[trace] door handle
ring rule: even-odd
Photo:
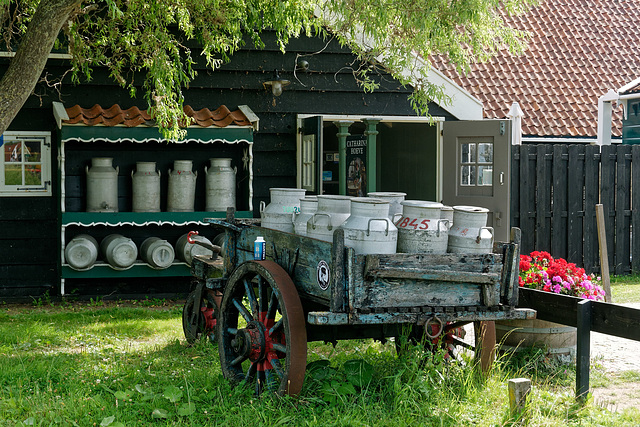
[[[504,185],[504,172],[501,172],[499,176],[499,181],[500,185]]]

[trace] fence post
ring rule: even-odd
[[[584,401],[588,395],[589,389],[590,348],[591,314],[591,300],[583,300],[577,303],[577,341],[576,364],[576,398],[581,401]]]
[[[597,230],[598,238],[602,281],[605,292],[605,302],[612,302],[612,299],[610,283],[609,266],[607,248],[605,224],[603,205],[597,203],[595,207],[596,211]]]

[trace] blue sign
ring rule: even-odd
[[[3,135],[0,135],[0,147],[2,146],[4,142]]]

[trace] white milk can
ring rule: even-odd
[[[317,212],[318,201],[316,196],[308,196],[300,199],[300,212],[295,214],[294,219],[294,230],[295,234],[306,236],[307,234],[307,223],[310,218]]]
[[[75,270],[87,270],[93,267],[98,255],[98,243],[92,236],[85,234],[81,234],[74,237],[65,247],[65,258],[68,265]]]
[[[486,226],[489,210],[481,207],[467,206],[454,206],[453,221],[454,225],[449,231],[448,248],[448,252],[457,253],[465,253],[474,254],[491,253],[493,245],[493,228]]]
[[[92,167],[85,166],[87,181],[87,212],[118,212],[118,198],[117,177],[119,172],[119,168],[113,168],[112,163],[113,158],[101,157],[92,158]]]
[[[171,266],[174,260],[175,256],[174,248],[165,240],[155,237],[146,238],[141,245],[140,250],[141,259],[155,269],[165,269]]]
[[[401,217],[396,223],[398,230],[398,252],[405,253],[418,253],[443,254],[447,252],[448,234],[448,221],[441,218],[441,210],[443,205],[441,203],[424,201],[412,201],[403,201],[403,212]]]
[[[300,199],[305,197],[306,189],[288,188],[270,188],[270,198],[271,202],[267,206],[263,201],[260,203],[261,225],[263,227],[292,233],[294,232],[293,219],[294,214],[300,211]]]
[[[236,169],[231,167],[231,158],[210,158],[211,167],[209,170],[205,165],[206,185],[206,211],[211,212],[222,211],[226,211],[228,207],[236,208]]]
[[[129,238],[127,238],[119,234],[111,234],[103,239],[100,244],[100,251],[105,261],[106,261],[115,269],[127,269],[133,265],[138,255],[138,250],[134,242]]]
[[[376,198],[389,201],[389,218],[395,223],[397,219],[401,216],[402,212],[402,203],[405,199],[407,193],[399,192],[368,192],[368,197]]]
[[[453,224],[453,207],[445,205],[442,206],[441,215],[440,219],[444,219],[448,220],[448,229],[452,228]]]
[[[389,209],[390,205],[389,201],[385,200],[367,197],[367,198],[351,198],[351,213],[347,220],[340,226],[344,231],[345,245],[353,248],[357,254],[391,254],[396,253],[398,235],[398,231],[389,217]]]
[[[156,170],[156,162],[136,162],[136,171],[131,171],[132,183],[132,208],[133,212],[160,212],[160,172]]]
[[[210,250],[197,244],[192,244],[188,242],[188,233],[186,233],[177,240],[175,247],[175,251],[177,258],[185,262],[186,264],[191,265],[194,257],[199,256],[210,257],[214,253]],[[191,239],[201,241],[211,245],[211,241],[205,237],[197,235],[193,235]]]
[[[168,194],[167,201],[167,211],[172,212],[193,212],[195,200],[195,188],[197,173],[192,172],[192,160],[174,160],[174,171],[169,170]]]
[[[318,205],[317,212],[307,221],[307,236],[329,242],[333,242],[333,233],[337,227],[341,226],[350,215],[351,209],[351,197],[335,195],[317,195]]]

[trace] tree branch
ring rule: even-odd
[[[6,72],[0,81],[0,135],[4,132],[22,107],[33,90],[40,77],[45,66],[48,56],[63,25],[80,5],[81,0],[42,0],[39,4],[26,32],[22,37],[19,47]]]

